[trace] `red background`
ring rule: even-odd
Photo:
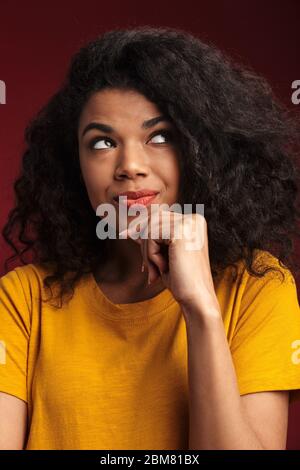
[[[173,2],[151,0],[150,2],[132,1],[107,2],[91,0],[87,2],[61,1],[54,0],[48,4],[36,1],[16,2],[1,0],[0,7],[0,80],[5,81],[7,89],[6,104],[0,106],[0,174],[1,196],[0,227],[4,225],[9,210],[13,204],[13,183],[18,173],[23,147],[23,134],[26,123],[46,100],[61,84],[71,55],[88,40],[105,31],[117,27],[133,27],[139,25],[170,26],[188,30],[203,39],[212,42],[244,64],[252,67],[260,74],[266,77],[279,97],[291,107],[296,108],[291,102],[291,82],[300,78],[299,52],[300,44],[299,24],[300,12],[300,2],[296,0],[275,1],[235,0],[185,1],[176,6]],[[288,436],[288,449],[300,449],[300,402],[291,405]],[[10,252],[0,239],[1,252],[0,265]],[[297,278],[298,292],[300,285]]]

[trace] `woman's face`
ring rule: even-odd
[[[142,124],[161,115],[158,107],[137,91],[108,88],[93,94],[86,103],[80,116],[78,134],[80,164],[83,177],[91,204],[94,210],[102,203],[110,203],[117,207],[113,198],[121,192],[145,189],[159,191],[152,203],[160,204],[165,203],[171,205],[178,202],[179,190],[179,148],[176,142],[176,130],[174,125],[169,121],[162,120],[148,125]],[[103,125],[111,127],[105,129]],[[116,212],[118,221],[118,209]]]

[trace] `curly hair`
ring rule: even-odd
[[[65,78],[60,88],[28,123],[24,133],[26,143],[20,175],[14,184],[16,202],[1,233],[15,253],[4,263],[7,271],[9,261],[16,258],[26,265],[24,256],[28,251],[33,257],[33,261],[47,265],[53,270],[44,280],[44,286],[49,289],[56,282],[60,288],[59,299],[74,292],[74,286],[84,274],[92,271],[106,256],[105,240],[98,239],[95,234],[97,218],[92,208],[82,179],[79,161],[77,132],[80,114],[90,95],[107,87],[134,89],[156,104],[172,121],[178,130],[181,153],[180,194],[184,203],[204,203],[208,230],[211,269],[213,277],[230,265],[235,267],[238,261],[243,261],[249,273],[261,277],[272,268],[266,265],[264,271],[254,268],[256,250],[265,250],[277,257],[280,264],[296,272],[300,268],[293,258],[294,238],[299,235],[299,170],[296,163],[299,153],[299,123],[291,111],[275,97],[270,86],[264,78],[228,57],[213,44],[205,43],[187,31],[166,27],[139,26],[133,29],[115,29],[107,32],[84,45],[73,55]]]

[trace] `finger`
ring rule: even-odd
[[[144,267],[143,272],[146,268],[147,271],[149,271],[148,262],[146,254],[145,245],[146,240],[141,239],[141,249],[143,264]]]
[[[148,242],[146,246],[147,250],[148,264],[148,272],[150,283],[154,283],[157,279],[161,278],[166,281],[169,269],[169,246],[173,239],[174,233],[175,218],[174,214],[165,214],[161,212],[158,214],[154,214],[151,220],[151,224],[148,228]],[[167,216],[167,224],[165,220],[165,223],[163,228],[162,223]]]
[[[131,237],[135,227],[127,231],[128,236],[132,238],[136,242],[140,243],[143,262],[148,272],[148,279],[153,283],[164,272],[168,271],[168,256],[162,254],[163,248],[168,248],[164,245],[168,243],[168,239],[161,239],[161,221],[165,215],[159,211],[155,211],[151,214],[151,218],[149,214],[145,218],[139,221],[139,228],[138,237],[136,238]],[[156,240],[152,239],[151,227],[155,227],[157,231],[153,232]],[[173,212],[171,215],[171,226],[172,224]],[[173,232],[172,228],[170,232]],[[137,236],[136,232],[134,236]]]
[[[151,261],[155,264],[161,274],[167,271],[168,269],[168,262],[166,258],[162,253],[163,248],[164,249],[165,245],[158,243],[154,240],[149,239],[148,250],[148,256],[150,260]],[[167,247],[166,245],[166,249],[168,249]]]
[[[149,285],[149,281],[153,280],[159,276],[159,273],[157,268],[154,263],[150,260],[148,253],[149,241],[150,241],[148,237],[148,218],[141,223],[140,235],[140,239],[142,243],[141,245],[142,255],[145,265],[147,269],[148,277],[148,283]]]
[[[151,272],[153,277],[153,268],[154,270],[153,264],[150,260],[148,256],[148,244],[149,240],[145,238],[140,238],[141,244],[141,250],[142,254],[143,262],[144,265],[147,270],[148,275],[148,279],[150,278],[150,274]],[[154,275],[156,272],[157,271],[154,271]],[[142,233],[142,229],[141,232],[139,233]]]
[[[147,269],[148,275],[148,280],[150,276],[150,271],[153,271],[154,268],[150,266],[150,262],[147,255],[147,240],[146,238],[142,238],[141,236],[147,226],[147,223],[148,217],[143,219],[138,223],[140,227],[138,232],[135,232],[135,227],[128,229],[128,228],[121,232],[120,231],[121,238],[130,238],[134,241],[140,245],[142,257],[142,265],[141,270],[143,273],[145,269]],[[133,235],[134,232],[134,236]]]
[[[140,231],[139,235],[140,237],[139,239],[141,243],[140,243],[143,261],[143,265],[145,269],[146,268],[149,275],[149,261],[147,255],[147,241],[146,239],[142,237],[143,232],[146,225],[145,220],[140,222]]]
[[[163,272],[168,270],[168,263],[166,258],[162,252],[164,248],[167,248],[164,240],[161,240],[160,229],[160,219],[162,216],[162,214],[155,213],[151,220],[151,225],[148,230],[149,234],[147,242],[147,254],[149,266],[149,277],[150,283],[154,282],[161,276]],[[156,226],[154,233],[150,230]]]
[[[152,263],[152,262],[147,255],[147,249],[149,240],[146,239],[142,241],[142,246],[141,244],[143,263],[144,267],[147,269],[148,281],[148,282],[155,279],[158,275],[157,269],[154,263]]]

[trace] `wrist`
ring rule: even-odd
[[[180,303],[181,308],[184,316],[189,323],[194,321],[201,324],[205,324],[206,321],[221,320],[222,322],[222,316],[220,307],[217,298],[209,298],[204,301],[203,298],[201,299],[198,297],[194,297],[181,302]]]
[[[185,312],[190,313],[194,315],[204,315],[221,316],[220,306],[218,300],[216,296],[210,296],[212,295],[207,296],[199,294],[195,295],[180,301],[179,303],[181,307]]]

